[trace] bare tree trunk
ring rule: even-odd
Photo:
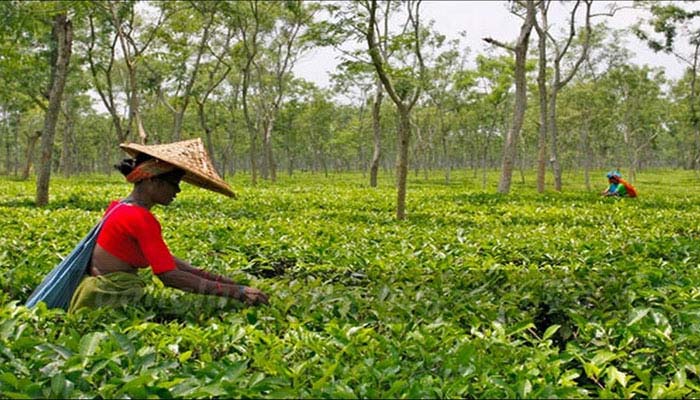
[[[434,136],[434,127],[427,126],[427,138],[424,138],[424,145],[423,149],[424,155],[424,163],[423,167],[424,173],[424,179],[428,180],[430,175],[430,171],[432,168],[432,157],[433,159],[432,143]]]
[[[381,107],[383,96],[382,82],[377,79],[376,92],[373,104],[372,115],[373,141],[373,153],[370,168],[370,187],[377,187],[378,170],[379,168],[381,156]]]
[[[539,98],[539,127],[538,146],[537,181],[537,189],[538,193],[543,193],[545,189],[546,159],[547,155],[547,98],[546,75],[547,62],[546,55],[546,37],[548,28],[547,17],[547,7],[543,0],[539,5],[542,22],[541,25],[537,24],[535,25],[538,35],[538,46],[539,50],[538,75],[537,79]]]
[[[248,95],[248,88],[250,76],[250,71],[248,67],[244,72],[244,76],[242,88],[242,100],[243,110],[250,141],[250,146],[249,153],[251,172],[251,181],[252,185],[257,185],[257,131],[253,122],[249,111],[247,93]]]
[[[443,113],[440,113],[439,117],[438,126],[438,130],[440,133],[440,139],[442,147],[443,155],[444,159],[442,164],[444,168],[445,183],[449,185],[451,180],[452,161],[450,157],[449,145],[450,145],[447,131],[445,128]]]
[[[396,106],[399,115],[397,159],[397,219],[401,220],[405,219],[405,208],[408,167],[408,156],[411,124],[410,117],[411,111],[421,94],[422,86],[418,84],[412,95],[406,94],[404,98],[398,94],[385,69],[386,60],[382,55],[375,39],[376,15],[377,1],[373,0],[368,4],[369,18],[365,35],[368,45],[369,54],[378,76],[388,94]],[[420,33],[420,19],[419,15],[420,1],[413,3],[408,3],[408,18],[407,23],[412,26],[414,45],[413,49],[420,66],[420,80],[425,76],[425,69],[421,52]]]
[[[109,111],[113,125],[116,130],[117,139],[120,143],[126,140],[128,132],[125,132],[122,126],[122,121],[118,113],[114,93],[114,86],[112,82],[112,72],[115,60],[116,50],[115,52],[118,36],[115,36],[110,48],[110,59],[106,66],[98,64],[94,59],[93,53],[95,48],[97,35],[94,24],[94,17],[91,13],[89,17],[90,33],[86,54],[93,80],[93,86],[99,95],[105,107]],[[101,70],[104,77],[104,84],[99,76]]]
[[[419,127],[416,124],[415,128],[416,136],[415,144],[413,149],[414,159],[413,165],[414,167],[414,174],[417,179],[419,175],[422,162],[420,161],[424,160],[424,150],[422,133]],[[400,144],[400,138],[399,141]]]
[[[487,159],[486,150],[482,150],[485,152],[482,155],[481,165],[482,175],[482,189],[486,189],[487,185],[487,169],[488,171],[487,164]]]
[[[399,220],[405,219],[407,181],[408,169],[408,154],[410,138],[410,111],[402,107],[399,110],[399,124],[398,128],[399,144],[397,163],[397,175],[398,179],[397,186],[397,210],[396,215]]]
[[[128,91],[127,96],[129,107],[129,113],[126,136],[131,135],[135,123],[140,143],[145,144],[148,139],[140,117],[137,72],[137,60],[139,55],[143,53],[148,45],[147,43],[140,51],[136,47],[133,38],[123,30],[123,22],[118,12],[114,8],[114,3],[108,3],[113,22],[123,55],[123,59],[127,70],[128,80]],[[132,19],[129,23],[133,23],[133,11],[131,12]]]
[[[65,13],[55,16],[52,38],[55,46],[55,62],[52,66],[51,83],[49,94],[49,105],[45,117],[41,143],[41,162],[37,179],[36,205],[41,206],[48,204],[49,196],[49,184],[55,131],[65,84],[67,78],[69,61],[70,61],[73,31],[71,22]]]
[[[75,139],[74,134],[75,126],[75,122],[73,108],[69,105],[70,101],[66,99],[63,104],[63,108],[64,122],[63,129],[62,146],[59,165],[63,175],[68,176],[72,174],[75,169],[73,164],[74,164],[73,150],[75,149]]]
[[[548,126],[548,132],[550,136],[551,146],[551,163],[555,180],[555,191],[562,191],[562,170],[559,158],[557,142],[556,101],[559,90],[566,86],[576,73],[584,59],[586,59],[590,45],[591,29],[591,10],[592,0],[578,0],[577,1],[570,15],[570,24],[569,35],[562,48],[555,46],[554,74],[550,90],[548,117],[549,121]],[[561,62],[564,56],[567,52],[575,36],[575,21],[576,13],[581,1],[585,4],[585,34],[581,53],[569,72],[562,80],[561,73]]]
[[[5,174],[10,176],[12,168],[12,151],[11,134],[12,130],[11,123],[11,116],[12,114],[5,111],[5,128],[6,134],[2,136],[5,138],[4,144],[6,153],[5,162]]]
[[[19,170],[20,166],[19,151],[20,147],[20,143],[19,136],[20,138],[21,117],[21,113],[16,113],[15,120],[14,134],[14,138],[13,165],[13,175],[17,177]]]
[[[481,160],[482,178],[482,189],[486,189],[487,185],[488,157],[490,142],[490,133],[487,133],[485,139],[484,144],[482,150]],[[495,130],[495,120],[491,127],[491,131]]]
[[[700,174],[700,117],[698,116],[697,107],[695,103],[697,94],[697,66],[700,47],[700,42],[695,44],[694,56],[691,71],[692,75],[691,80],[691,92],[688,100],[690,104],[690,112],[691,124],[693,128],[694,140],[694,151],[692,163],[696,176]]]
[[[628,172],[630,182],[635,183],[636,179],[637,166],[638,162],[639,152],[637,149],[634,149],[630,162],[629,173]]]
[[[214,150],[213,140],[212,133],[212,129],[209,125],[205,110],[205,101],[199,101],[198,99],[194,99],[197,105],[197,111],[199,119],[200,125],[205,133],[205,145],[215,167],[215,169],[217,165],[216,156]]]
[[[285,140],[286,144],[287,166],[287,172],[290,177],[293,175],[294,161],[294,159],[291,146],[291,139],[289,135],[286,135]]]
[[[36,144],[42,133],[41,131],[36,131],[35,134],[28,137],[27,147],[25,153],[26,157],[25,161],[26,161],[24,169],[22,173],[21,179],[26,181],[29,177],[33,161]]]
[[[590,176],[590,172],[592,165],[592,158],[589,140],[589,119],[585,117],[583,126],[581,130],[581,153],[583,157],[584,179],[585,186],[587,191],[591,191]]]
[[[549,100],[550,102],[548,112],[548,120],[550,140],[550,161],[554,176],[555,182],[555,191],[562,191],[562,172],[558,152],[558,134],[556,120],[556,105],[558,90],[554,87],[552,87]],[[558,75],[558,71],[555,71],[555,76]]]
[[[527,12],[516,43],[514,48],[489,38],[485,39],[488,42],[508,49],[515,53],[515,100],[512,123],[507,133],[504,143],[502,159],[501,176],[499,183],[498,192],[504,194],[509,193],[510,189],[515,159],[517,152],[517,144],[524,118],[525,111],[527,106],[527,98],[526,75],[525,66],[530,34],[535,22],[535,3],[531,0],[525,2],[527,8]]]
[[[264,123],[263,146],[264,155],[263,158],[263,175],[265,179],[269,178],[272,182],[276,182],[276,165],[274,159],[272,141],[272,131],[274,122],[274,118],[270,118]]]
[[[444,170],[445,183],[449,185],[451,181],[451,175],[452,163],[450,157],[449,150],[449,146],[447,134],[444,132],[442,132],[444,128],[441,126],[442,137],[441,138],[441,142],[443,149],[444,160],[444,164],[445,172]]]

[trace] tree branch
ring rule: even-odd
[[[482,40],[489,44],[497,46],[503,48],[512,52],[516,52],[515,48],[502,42],[501,42],[490,37],[484,37],[486,38],[482,38]]]
[[[577,60],[574,65],[571,69],[567,77],[558,83],[559,88],[565,86],[573,77],[576,73],[579,67],[583,61],[587,56],[589,50],[590,44],[591,31],[590,18],[591,20],[590,11],[593,0],[585,0],[586,6],[585,29],[585,37],[582,51],[580,56]]]

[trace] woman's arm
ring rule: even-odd
[[[184,271],[189,272],[202,278],[213,281],[218,282],[230,284],[236,284],[236,282],[224,276],[213,273],[194,267],[186,261],[174,256],[173,255],[177,268]]]
[[[251,305],[268,304],[268,297],[264,293],[257,289],[241,285],[213,281],[206,279],[187,271],[178,269],[162,273],[156,276],[167,286],[172,287],[185,291],[193,293],[213,295],[224,297],[233,298]]]

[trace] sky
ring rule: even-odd
[[[461,40],[470,50],[468,59],[473,61],[478,54],[484,53],[488,45],[481,38],[491,37],[502,42],[512,42],[517,38],[522,20],[508,12],[506,1],[447,1],[425,0],[421,6],[421,18],[427,20],[431,19],[435,21],[434,28],[451,39],[459,37],[460,31],[466,31],[466,39]],[[313,82],[322,87],[328,87],[330,83],[329,73],[333,71],[337,65],[339,52],[331,48],[320,48],[313,50],[297,62],[294,71],[296,75]],[[681,76],[685,67],[673,55],[655,53],[633,35],[628,35],[627,40],[628,49],[637,55],[633,59],[633,63],[665,68],[667,78],[677,79]],[[607,21],[610,27],[621,29],[629,27],[647,14],[640,10],[628,8],[619,10],[613,17],[596,17],[593,22]],[[550,12],[549,23],[556,31],[565,27],[566,11],[554,1]],[[613,4],[624,7],[632,7],[632,1],[619,1],[613,2],[596,0],[593,4],[592,13],[599,13],[607,11],[607,7]],[[536,35],[533,30],[530,46],[536,46]],[[697,3],[686,7],[700,8]],[[582,9],[579,14],[583,15]]]

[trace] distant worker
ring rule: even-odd
[[[635,188],[628,182],[621,178],[621,174],[617,171],[612,171],[607,174],[609,185],[607,189],[601,193],[604,197],[605,196],[631,197],[632,198],[637,197],[637,193]]]

